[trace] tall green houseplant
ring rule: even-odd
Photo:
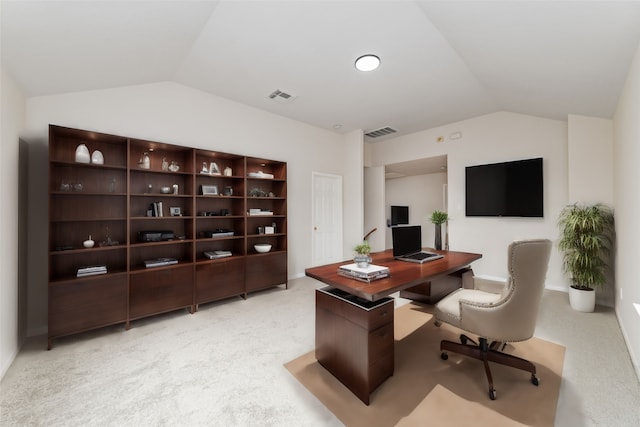
[[[574,204],[566,207],[562,210],[559,219],[559,225],[561,232],[559,247],[563,257],[563,271],[570,276],[572,289],[591,291],[604,286],[607,282],[606,274],[608,269],[614,229],[614,217],[611,209],[601,204],[589,205]],[[591,297],[595,305],[595,293],[591,292]],[[592,309],[579,311],[594,311]]]
[[[436,210],[432,212],[431,218],[431,222],[435,225],[435,250],[441,250],[442,248],[441,225],[447,222],[449,218],[447,212]]]

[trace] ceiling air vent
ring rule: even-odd
[[[293,95],[281,90],[278,89],[274,91],[267,97],[279,103],[283,104],[288,103],[292,101],[297,97]]]
[[[366,132],[365,135],[371,138],[375,138],[395,133],[398,131],[388,126],[386,127],[385,127],[370,131]]]

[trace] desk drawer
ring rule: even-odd
[[[394,372],[394,354],[392,353],[384,357],[383,357],[374,363],[369,366],[369,389],[371,393],[379,386],[388,378],[392,376]]]
[[[392,298],[384,298],[378,301],[374,302],[367,301],[337,289],[330,287],[316,290],[316,306],[321,307],[358,325],[368,331],[373,331],[382,326],[393,322],[393,314],[394,306]]]
[[[393,323],[390,323],[369,333],[368,346],[369,352],[368,357],[370,366],[384,357],[390,354],[393,355],[394,347],[394,327]]]

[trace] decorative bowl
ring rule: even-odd
[[[83,246],[86,248],[91,248],[93,247],[95,243],[94,240],[88,239],[83,242]]]
[[[257,252],[262,253],[266,253],[270,251],[272,247],[272,245],[270,244],[255,244],[254,247]]]
[[[161,193],[165,194],[169,194],[171,191],[171,187],[165,186],[164,186],[160,188]]]

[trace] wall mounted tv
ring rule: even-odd
[[[393,226],[401,224],[409,224],[409,210],[408,206],[391,206],[391,225]]]
[[[465,167],[466,195],[466,216],[471,217],[479,216],[486,217],[543,217],[543,158],[534,158],[530,159]]]

